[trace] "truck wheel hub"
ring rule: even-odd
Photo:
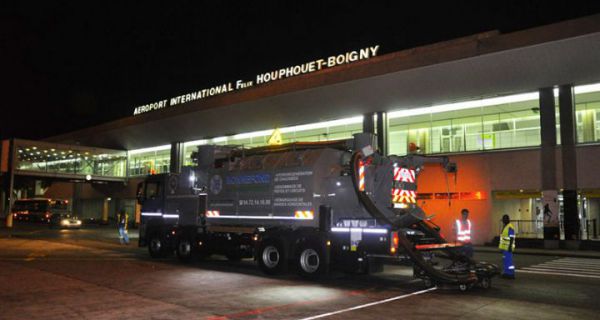
[[[151,244],[152,250],[156,252],[160,250],[162,245],[160,240],[158,239],[152,239]]]
[[[304,271],[308,273],[313,273],[317,271],[319,267],[320,263],[320,259],[318,253],[313,249],[306,249],[302,251],[300,258],[300,265],[303,270]]]
[[[279,252],[277,248],[273,246],[266,246],[263,251],[262,258],[264,265],[269,268],[276,268],[279,263],[280,256]]]
[[[186,256],[190,254],[191,245],[190,244],[188,241],[181,241],[179,245],[179,250],[180,254]]]

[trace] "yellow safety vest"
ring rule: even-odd
[[[500,234],[499,248],[500,250],[509,251],[509,247],[511,238],[513,239],[512,247],[510,251],[514,251],[516,239],[514,226],[510,223],[508,223],[504,228],[501,235]],[[514,234],[510,235],[509,234],[509,230],[512,229]]]

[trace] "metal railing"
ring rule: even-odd
[[[515,229],[515,233],[517,237],[526,238],[536,238],[543,237],[543,221],[539,220],[510,220]],[[499,232],[501,233],[503,228],[502,222],[500,222],[500,228]]]
[[[515,228],[515,232],[517,237],[526,238],[543,238],[544,231],[543,220],[511,220],[511,222]],[[587,240],[594,239],[598,239],[598,232],[597,219],[587,219],[586,222],[585,229],[581,231],[583,238]],[[562,235],[564,232],[564,221],[561,216],[559,227]],[[502,222],[500,220],[499,229],[500,227],[499,233],[501,233],[503,228]]]

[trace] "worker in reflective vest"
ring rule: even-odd
[[[473,250],[471,242],[471,234],[472,226],[471,222],[468,218],[469,214],[469,210],[465,208],[461,210],[462,219],[456,219],[455,224],[455,228],[456,240],[462,243],[464,255],[472,259],[473,255]]]
[[[515,279],[515,267],[513,263],[513,254],[515,247],[515,231],[514,226],[510,223],[510,219],[508,215],[503,215],[502,220],[504,226],[503,230],[500,236],[499,247],[502,253],[503,257],[503,272],[502,277],[509,279]]]

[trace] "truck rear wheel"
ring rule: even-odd
[[[185,262],[189,262],[192,260],[193,256],[193,241],[187,237],[182,237],[179,241],[177,247],[176,253],[178,258],[182,261]]]
[[[287,270],[287,250],[285,246],[282,241],[272,240],[266,240],[260,245],[257,258],[260,269],[265,273],[271,275],[284,274]]]
[[[315,278],[320,276],[324,274],[327,268],[327,263],[325,257],[325,252],[322,246],[314,243],[306,243],[300,247],[297,262],[297,266],[299,274],[304,277],[311,278]]]
[[[167,251],[166,247],[167,247],[163,237],[157,234],[156,234],[152,236],[151,236],[149,241],[148,246],[149,253],[152,258],[161,258],[165,256]]]

